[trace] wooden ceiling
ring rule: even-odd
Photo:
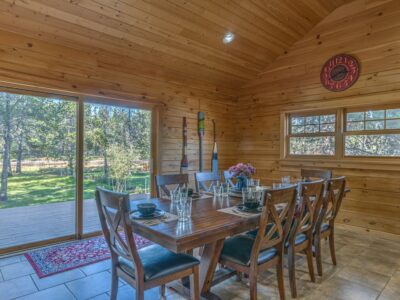
[[[159,77],[171,82],[212,88],[215,91],[230,93],[252,79],[276,58],[284,53],[313,27],[335,9],[352,0],[149,0],[1,0],[0,5],[0,30],[15,32],[31,37],[88,52],[97,60],[97,67],[118,69],[151,77]],[[231,44],[224,45],[221,40],[226,32],[233,32],[237,36]]]

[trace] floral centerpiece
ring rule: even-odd
[[[236,186],[237,190],[241,191],[242,189],[247,187],[247,179],[251,177],[251,175],[255,174],[256,169],[250,164],[249,163],[245,164],[246,163],[239,163],[229,168],[229,172],[236,178]]]

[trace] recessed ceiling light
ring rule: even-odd
[[[223,38],[223,43],[226,44],[230,43],[234,40],[235,36],[234,33],[230,32],[229,32],[225,34]]]

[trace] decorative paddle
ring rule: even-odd
[[[204,112],[199,112],[198,115],[198,125],[199,143],[199,171],[202,172],[203,170],[203,140],[205,132],[204,119],[205,117]]]
[[[213,124],[213,136],[214,144],[213,148],[211,165],[213,173],[218,174],[219,170],[218,161],[218,154],[216,138],[216,127],[215,120],[212,120]]]
[[[187,124],[186,117],[183,117],[183,146],[182,157],[180,167],[180,173],[183,174],[187,174],[188,172],[188,167],[187,148]]]

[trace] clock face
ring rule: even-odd
[[[357,80],[359,76],[359,64],[356,58],[351,55],[341,54],[333,57],[328,60],[324,65],[321,71],[320,78],[322,83],[324,87],[331,91],[341,91],[345,90],[354,84]]]

